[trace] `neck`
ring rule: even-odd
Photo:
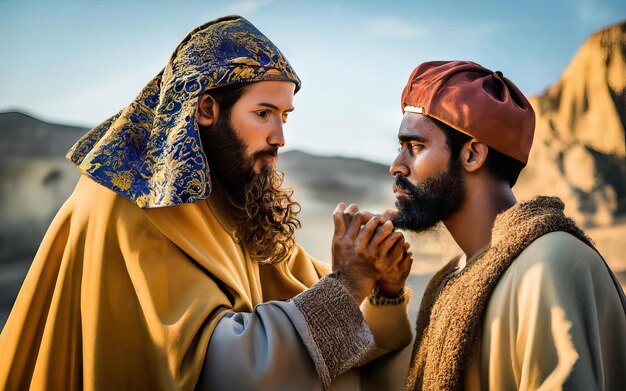
[[[508,184],[489,179],[491,183],[480,183],[476,186],[468,185],[464,201],[460,209],[452,216],[443,222],[450,233],[465,255],[467,260],[491,241],[492,229],[497,215],[512,207],[517,202]]]
[[[216,206],[220,211],[223,219],[226,220],[227,224],[233,227],[236,223],[236,218],[241,212],[242,208],[239,203],[235,200],[227,189],[219,179],[212,175],[211,177],[212,191],[210,196]]]

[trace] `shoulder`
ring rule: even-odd
[[[504,312],[514,317],[516,325],[522,318],[526,321],[538,317],[549,317],[553,308],[562,308],[567,313],[579,313],[583,308],[595,308],[592,304],[597,298],[598,294],[612,286],[612,282],[601,257],[593,249],[571,234],[559,231],[543,235],[528,246],[512,263],[499,279],[489,301],[487,314],[499,318]]]
[[[523,292],[527,294],[538,294],[547,302],[557,302],[561,303],[565,300],[581,301],[583,297],[607,297],[613,295],[615,288],[607,267],[601,256],[592,248],[573,235],[561,231],[557,231],[542,236],[529,245],[513,262],[502,276],[496,288],[500,293],[507,292],[511,294]]]
[[[514,261],[510,268],[514,270],[522,271],[540,265],[545,271],[555,273],[566,272],[570,273],[579,269],[583,269],[590,271],[597,269],[601,270],[606,268],[604,262],[600,256],[595,250],[579,239],[571,234],[561,231],[556,231],[544,235],[538,238],[519,254],[519,255]]]

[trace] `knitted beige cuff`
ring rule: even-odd
[[[329,388],[332,380],[342,373],[362,363],[370,352],[375,348],[374,338],[368,327],[358,306],[347,288],[348,282],[339,273],[332,273],[323,278],[309,289],[293,298],[293,302],[303,315],[308,329],[299,332],[312,358],[326,390]]]

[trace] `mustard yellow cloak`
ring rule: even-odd
[[[39,249],[0,337],[0,389],[45,389],[49,390],[96,389],[192,389],[199,375],[211,333],[225,312],[250,312],[256,304],[271,300],[290,299],[317,281],[326,271],[298,246],[288,261],[272,266],[260,266],[250,260],[218,218],[209,201],[152,209],[141,209],[126,199],[83,176],[77,186],[52,223]]]

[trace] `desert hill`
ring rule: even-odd
[[[588,226],[606,226],[611,224],[615,218],[626,213],[626,21],[595,32],[584,43],[556,83],[539,96],[530,99],[537,115],[536,133],[528,167],[524,170],[515,191],[524,198],[537,194],[553,194],[562,197],[567,205],[567,211],[581,224]]]
[[[49,123],[38,119],[24,113],[16,111],[0,113],[0,157],[16,157],[20,155],[26,157],[63,157],[76,140],[86,132],[87,128],[76,127],[58,124]]]
[[[48,123],[19,112],[0,113],[0,222],[0,264],[13,261],[32,258],[45,229],[61,204],[71,192],[78,177],[78,172],[64,157],[70,147],[88,129]]]

